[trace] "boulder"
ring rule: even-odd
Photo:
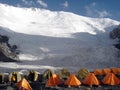
[[[19,59],[16,52],[17,48],[17,46],[16,45],[12,46],[8,43],[9,39],[9,37],[0,35],[0,61],[5,62],[15,62],[19,60]]]

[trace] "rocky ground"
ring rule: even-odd
[[[32,86],[33,90],[120,90],[120,85],[112,86],[105,85],[95,86],[89,87],[91,86],[85,86],[83,85],[79,87],[75,87],[61,86],[49,87],[45,87],[45,85],[39,82],[33,82],[35,83],[31,83],[31,88]],[[19,90],[13,85],[8,84],[6,85],[0,85],[0,90]]]

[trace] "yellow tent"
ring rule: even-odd
[[[16,84],[19,89],[20,90],[32,90],[31,86],[30,85],[26,79],[24,77],[21,81]]]
[[[54,74],[53,74],[47,82],[46,85],[47,87],[56,86],[62,84],[62,83],[58,75]]]
[[[70,71],[69,73],[68,69],[64,68],[60,70],[59,74],[61,78],[66,80],[70,75]]]
[[[18,72],[13,72],[11,73],[10,73],[9,77],[9,81],[16,83],[20,81],[22,78],[21,74]]]
[[[84,79],[83,84],[91,86],[94,85],[99,85],[99,81],[98,80],[94,74],[95,73],[89,73],[87,77]]]
[[[102,81],[103,84],[112,85],[116,85],[120,84],[120,80],[112,73],[108,73]]]
[[[89,72],[86,68],[83,68],[79,70],[77,74],[77,76],[79,79],[83,79],[87,76]]]
[[[4,78],[5,80],[4,74],[0,73],[0,84],[4,83]]]
[[[27,76],[27,80],[34,82],[32,81],[38,81],[40,73],[34,70],[30,70],[27,74],[26,78]]]
[[[70,74],[69,78],[65,81],[65,85],[72,86],[80,86],[81,84],[81,83],[74,74]]]
[[[49,80],[52,75],[56,73],[52,70],[50,69],[46,69],[48,70],[44,71],[43,75],[42,79],[43,77],[43,81]]]

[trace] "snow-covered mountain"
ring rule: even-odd
[[[39,70],[49,68],[55,69],[59,69],[64,67],[70,69],[71,71],[75,71],[79,69],[80,68],[85,67],[91,70],[95,68],[114,67],[118,67],[120,63],[119,60],[120,59],[119,54],[119,50],[112,45],[116,42],[115,41],[110,39],[109,36],[109,32],[113,30],[113,28],[120,24],[120,22],[107,18],[94,18],[86,17],[78,15],[68,12],[58,11],[60,12],[42,9],[32,8],[23,8],[10,6],[8,5],[0,4],[0,34],[9,36],[11,38],[10,39],[9,43],[13,45],[17,45],[21,51],[19,57],[21,62],[23,63],[0,63],[0,67],[5,71],[10,70],[7,68],[14,69],[22,70],[25,69],[37,69]]]

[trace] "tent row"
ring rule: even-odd
[[[52,74],[52,76],[50,78],[45,84],[46,87],[51,87],[55,86],[64,85],[75,87],[79,87],[81,84],[91,86],[95,85],[98,86],[101,84],[110,85],[119,85],[120,84],[120,80],[112,73],[108,73],[101,82],[100,82],[94,74],[95,73],[88,73],[88,74],[85,79],[81,82],[75,75],[71,73],[69,77],[68,76],[67,80],[63,81],[62,80],[59,75],[55,74]],[[18,82],[15,84],[18,88],[20,90],[32,90],[32,88],[29,83],[29,81],[28,81],[24,78],[22,79]]]
[[[27,73],[24,75],[22,75],[18,72],[13,72],[11,73],[6,77],[7,76],[1,73],[0,76],[0,83],[9,82],[19,82],[22,78],[23,77],[24,77],[28,80],[32,82],[35,81],[46,82],[49,78],[50,80],[50,77],[54,74],[56,73],[52,70],[48,69],[42,74],[39,73],[39,72],[32,70],[31,70]],[[110,68],[112,69],[108,68],[103,68],[105,69],[97,69],[93,71],[94,75],[98,77],[99,79],[103,79],[105,75],[109,74],[107,73],[112,73],[118,76],[119,74],[120,76],[120,68]],[[87,68],[83,68],[79,70],[76,74],[76,75],[79,80],[83,80],[88,74],[89,72],[90,74],[89,70],[85,69]],[[63,68],[63,70],[62,68],[59,72],[59,76],[63,79],[66,80],[70,75],[71,74],[68,69]],[[99,76],[102,76],[102,78],[99,78]]]
[[[100,82],[94,74],[95,73],[89,73],[85,79],[81,82],[74,74],[70,74],[70,75],[66,81],[65,79],[65,82],[62,81],[59,75],[55,74],[53,74],[50,78],[45,84],[46,87],[51,87],[60,85],[64,85],[62,84],[69,86],[73,86],[78,87],[82,84],[88,85],[91,86],[96,85],[96,86],[100,85]],[[119,85],[120,84],[120,80],[112,73],[109,73],[109,75],[108,73],[102,81],[102,84],[113,85]],[[18,83],[17,81],[16,85],[18,88],[18,89],[22,90],[26,89],[27,90],[32,90],[32,88],[29,83],[24,77],[23,79],[21,79]]]
[[[95,72],[88,72],[90,71],[84,68],[80,69],[77,73],[76,75],[69,72],[67,69],[63,68],[64,69],[60,70],[59,74],[57,75],[54,71],[49,69],[47,70],[42,74],[39,73],[39,72],[32,70],[30,70],[27,74],[23,75],[22,75],[18,72],[14,72],[10,73],[8,77],[6,78],[7,77],[3,74],[0,74],[0,83],[4,83],[4,81],[7,81],[15,84],[19,89],[24,88],[29,88],[29,90],[32,90],[31,85],[30,87],[29,83],[34,82],[39,82],[44,83],[46,87],[51,87],[61,85],[72,86],[79,87],[81,85],[86,85],[91,86],[95,85],[98,86],[103,84],[108,85],[119,85],[120,83],[120,81],[118,77],[116,76],[120,75],[119,72],[119,68],[113,68],[111,69],[107,68],[99,70],[97,69],[93,71]],[[99,76],[101,76],[104,78],[99,78]]]
[[[88,73],[88,74],[84,80],[82,81],[79,80],[74,74],[70,74],[70,75],[66,81],[64,82],[62,82],[59,76],[60,75],[53,74],[50,79],[46,82],[46,86],[48,87],[55,86],[63,84],[69,86],[73,86],[77,87],[78,85],[78,88],[81,84],[91,86],[95,85],[98,86],[101,84],[110,85],[119,85],[120,83],[119,77],[118,79],[113,73],[109,73],[105,76],[103,80],[99,81],[95,75],[93,74],[95,73]]]
[[[120,75],[120,68],[117,68],[113,67],[115,68],[110,68],[98,69],[94,70],[94,74],[97,75],[105,75],[112,72],[113,73],[117,75]]]

